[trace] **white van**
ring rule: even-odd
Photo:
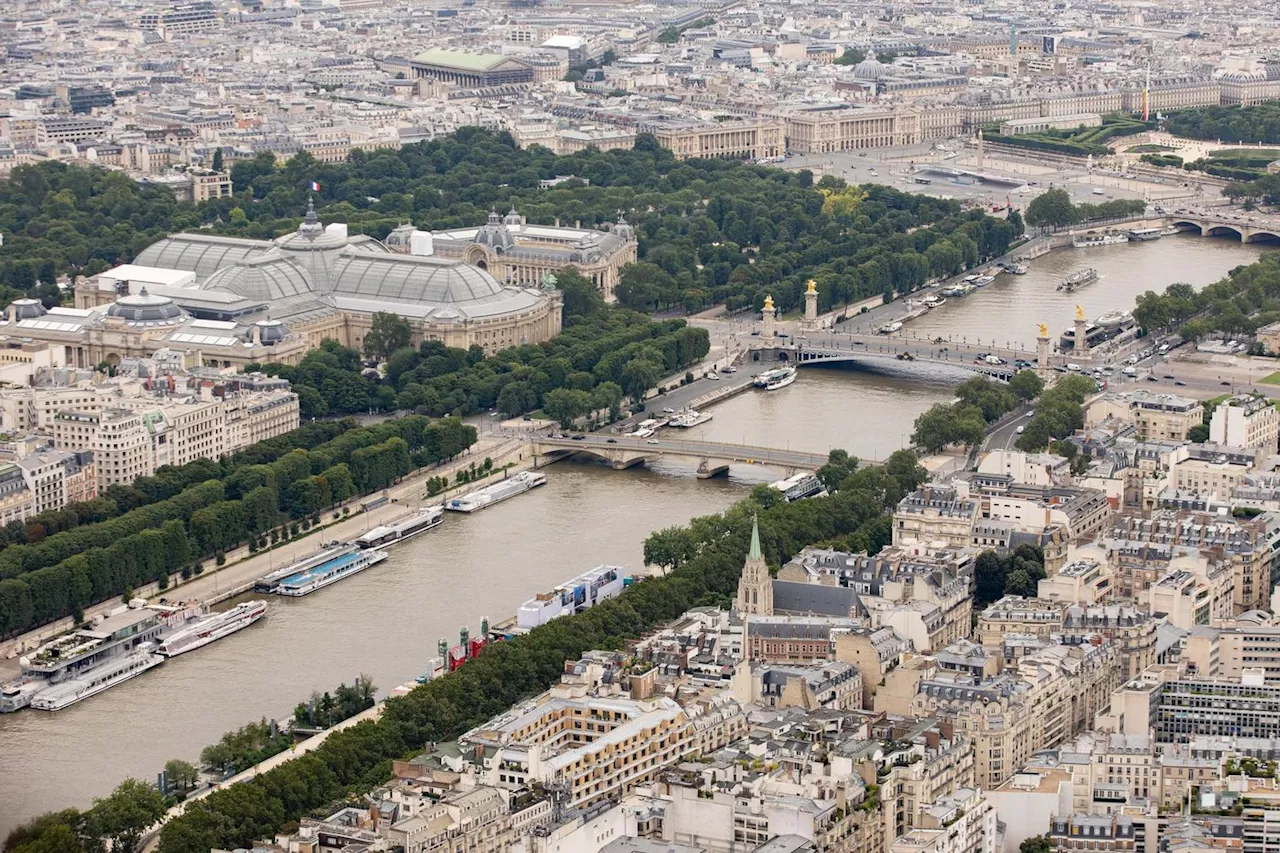
[[[1128,377],[1136,377],[1136,372],[1135,368],[1131,366],[1124,367],[1123,373]]]
[[[1082,369],[1080,365],[1075,363],[1068,363],[1066,366],[1068,370],[1074,372],[1078,372]]]

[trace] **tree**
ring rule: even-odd
[[[1205,424],[1198,424],[1189,428],[1188,435],[1188,440],[1192,442],[1199,443],[1208,442],[1210,434],[1210,427]]]
[[[220,172],[223,170],[224,161],[222,148],[220,147],[215,148],[212,159],[211,167],[213,171]]]
[[[864,60],[866,56],[865,52],[849,47],[845,47],[842,54],[831,62],[834,64],[848,66],[851,65],[856,65]]]
[[[1062,227],[1075,221],[1075,209],[1068,193],[1062,189],[1051,189],[1034,199],[1027,208],[1025,219],[1027,224],[1037,227]]]
[[[1004,593],[1006,583],[1005,568],[995,551],[985,551],[979,554],[975,562],[975,605],[984,605],[999,599]]]
[[[562,312],[567,325],[579,318],[588,318],[596,315],[605,309],[605,301],[590,279],[580,273],[576,268],[567,267],[555,273],[556,287],[562,294],[563,303]]]
[[[617,421],[621,416],[621,407],[624,397],[623,389],[616,383],[607,381],[599,384],[592,392],[592,406],[597,409],[607,409],[610,421]]]
[[[165,811],[165,802],[163,794],[150,785],[135,779],[126,779],[117,786],[109,796],[95,800],[93,806],[87,814],[86,829],[90,836],[111,841],[111,850],[136,851],[143,832],[160,820]]]
[[[560,388],[549,392],[544,399],[543,410],[548,416],[557,420],[563,429],[569,429],[577,417],[586,413],[592,408],[592,395],[584,391]]]
[[[662,366],[650,360],[642,358],[634,358],[626,363],[622,371],[623,385],[627,394],[633,398],[637,403],[643,400],[648,390],[656,385],[661,376]]]
[[[199,775],[198,769],[192,764],[180,759],[172,759],[165,763],[165,771],[170,785],[180,791],[190,790],[197,782]]]
[[[1021,401],[1029,401],[1038,397],[1044,389],[1044,381],[1032,370],[1020,370],[1008,381],[1008,387]]]
[[[1054,846],[1050,838],[1046,835],[1039,835],[1023,840],[1020,845],[1019,853],[1052,853]]]
[[[363,341],[364,353],[381,361],[386,360],[394,351],[410,345],[412,331],[408,321],[399,315],[391,312],[375,312],[371,319],[371,326]]]
[[[537,403],[537,395],[527,382],[518,381],[509,383],[503,388],[496,401],[498,410],[506,417],[513,417],[518,416],[536,407]]]

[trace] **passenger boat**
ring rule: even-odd
[[[690,428],[707,422],[711,420],[713,416],[711,412],[701,412],[691,409],[674,416],[670,420],[670,426],[678,428]]]
[[[1148,241],[1158,239],[1164,235],[1166,231],[1162,228],[1146,228],[1144,229],[1136,229],[1128,231],[1128,236],[1131,241]]]
[[[1076,248],[1087,248],[1119,244],[1128,242],[1130,238],[1127,233],[1109,231],[1105,232],[1091,232],[1072,237],[1072,246]]]
[[[789,502],[806,498],[825,495],[826,491],[822,483],[813,472],[801,472],[788,478],[771,483],[770,487],[782,493],[785,500]]]
[[[357,546],[362,549],[380,549],[423,532],[441,524],[444,519],[444,507],[438,505],[426,508],[409,518],[393,524],[376,527],[368,531],[356,540]]]
[[[892,321],[881,326],[878,331],[882,334],[892,334],[898,332],[903,328],[903,323],[896,321]]]
[[[1094,268],[1088,267],[1077,271],[1071,275],[1060,284],[1057,289],[1069,293],[1094,282],[1099,278],[1097,271]]]
[[[304,596],[355,574],[387,558],[387,552],[380,550],[362,550],[352,546],[347,546],[347,551],[322,563],[315,565],[282,580],[276,589],[277,594],[294,597]]]
[[[161,656],[172,657],[194,650],[252,625],[266,614],[267,604],[262,600],[253,600],[241,603],[226,611],[206,616],[188,627],[183,628],[164,638],[160,643],[156,651]]]
[[[524,471],[510,477],[503,481],[448,501],[444,507],[450,511],[473,512],[496,504],[545,484],[546,476],[538,472]]]
[[[40,710],[55,711],[63,709],[135,677],[165,662],[165,658],[155,653],[155,647],[150,643],[144,643],[136,649],[122,656],[114,658],[103,664],[80,672],[75,677],[46,688],[31,697],[31,707]]]
[[[764,386],[765,390],[770,391],[778,390],[788,386],[794,382],[798,373],[795,368],[788,366],[775,371],[771,371],[774,375],[767,380]]]

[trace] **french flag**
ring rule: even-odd
[[[313,181],[310,184],[310,190],[313,192],[320,192],[321,188],[319,182]]]

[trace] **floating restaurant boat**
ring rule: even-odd
[[[277,594],[294,597],[304,596],[358,573],[371,566],[386,559],[388,555],[385,551],[371,549],[363,550],[353,545],[347,545],[343,552],[317,564],[313,564],[302,570],[281,580],[275,590]]]
[[[814,472],[801,472],[785,479],[771,483],[770,487],[782,493],[784,499],[789,502],[806,498],[825,495],[827,491]]]
[[[362,549],[381,549],[426,531],[442,523],[445,515],[443,506],[438,505],[425,508],[407,519],[388,525],[376,527],[368,531],[356,540],[356,545]]]
[[[173,657],[194,650],[252,625],[266,614],[267,604],[262,600],[254,600],[240,603],[227,611],[206,616],[164,638],[155,652],[164,657]]]
[[[538,472],[525,471],[514,475],[500,482],[448,501],[444,507],[450,511],[473,512],[496,504],[545,484],[546,476]]]
[[[1068,293],[1072,292],[1097,281],[1099,277],[1097,272],[1094,268],[1088,267],[1077,271],[1060,283],[1057,289]]]

